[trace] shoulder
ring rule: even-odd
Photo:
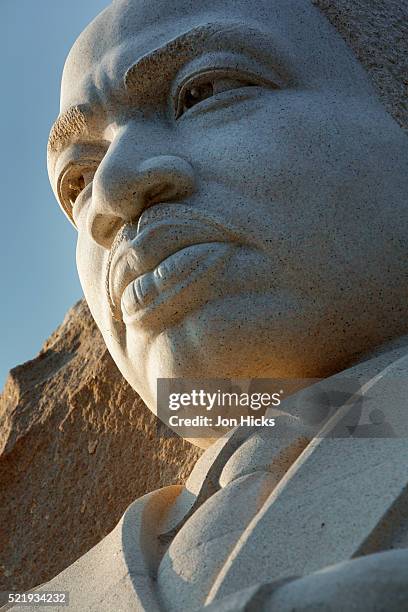
[[[35,590],[48,591],[65,591],[69,593],[69,608],[82,611],[109,612],[113,610],[147,610],[154,612],[159,609],[151,577],[154,573],[154,566],[157,561],[156,555],[160,556],[157,547],[157,539],[168,513],[183,487],[175,485],[156,490],[142,497],[129,506],[115,529],[93,548],[53,579]],[[24,607],[28,612],[32,607]],[[63,606],[62,611],[68,609]]]

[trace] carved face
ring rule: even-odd
[[[86,298],[111,354],[127,380],[154,409],[156,377],[228,377],[323,376],[344,367],[358,355],[405,331],[407,308],[407,237],[408,149],[406,136],[378,101],[362,68],[339,36],[309,0],[195,0],[138,0],[115,2],[84,31],[68,57],[63,79],[61,116],[51,134],[49,153],[50,178],[61,204],[78,229],[77,266]]]

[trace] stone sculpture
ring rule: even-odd
[[[310,0],[197,0],[115,0],[81,35],[67,59],[63,77],[61,113],[50,134],[49,171],[53,188],[65,212],[78,229],[77,266],[87,302],[119,370],[154,410],[157,378],[322,378],[335,384],[345,374],[361,390],[342,403],[317,437],[300,410],[324,383],[311,386],[282,404],[278,429],[238,429],[212,444],[197,464],[186,486],[169,486],[135,501],[111,535],[46,586],[70,591],[71,605],[78,610],[318,610],[404,610],[408,600],[407,443],[404,431],[407,355],[408,140],[403,130],[383,106],[365,70],[337,32]],[[395,437],[348,435],[344,421],[361,396],[370,398],[363,410],[375,428],[383,411]],[[344,429],[344,436],[329,436],[336,428]]]

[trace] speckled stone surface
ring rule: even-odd
[[[402,0],[313,0],[314,4],[319,7],[348,43],[364,66],[372,79],[386,107],[404,129],[408,129],[408,3]]]
[[[109,350],[125,379],[155,411],[157,378],[323,378],[329,380],[343,371],[363,374],[366,399],[383,406],[394,427],[404,425],[406,386],[395,393],[392,375],[407,375],[408,148],[402,92],[407,46],[397,39],[405,33],[403,3],[319,3],[320,10],[309,0],[172,0],[116,0],[78,39],[68,57],[62,81],[61,112],[51,132],[48,160],[50,181],[62,209],[78,230],[77,266],[87,302]],[[406,571],[398,561],[406,558],[407,435],[388,440],[357,439],[345,427],[346,439],[317,436],[283,405],[282,428],[288,435],[243,439],[240,427],[214,443],[198,462],[185,487],[168,487],[137,500],[111,535],[50,583],[53,588],[69,587],[86,610],[140,610],[191,611],[210,605],[221,611],[227,598],[246,588],[244,599],[266,610],[294,608],[307,610],[318,604],[327,610],[365,609],[364,588],[381,608],[385,591],[392,610],[399,610]],[[327,423],[333,426],[354,407],[346,401]],[[404,551],[385,553],[397,543]]]
[[[78,230],[77,265],[86,300],[119,371],[152,409],[156,407],[156,379],[181,377],[304,378],[332,375],[381,345],[405,334],[408,315],[406,268],[408,221],[406,211],[408,140],[376,94],[371,75],[322,12],[308,0],[258,2],[253,6],[245,0],[156,2],[115,1],[81,35],[68,56],[62,80],[61,112],[51,132],[48,154],[49,178],[61,206]],[[388,68],[387,50],[383,64]]]
[[[199,459],[185,486],[171,486],[146,495],[131,505],[110,535],[44,587],[53,591],[70,590],[71,609],[89,612],[167,611],[186,612],[204,609],[212,612],[297,610],[304,612],[317,609],[329,612],[366,611],[404,612],[407,595],[408,521],[406,498],[408,457],[406,452],[408,429],[405,416],[408,358],[404,347],[358,365],[348,371],[346,376],[361,383],[367,411],[388,405],[387,418],[401,436],[394,438],[317,437],[308,441],[304,423],[291,416],[292,403],[299,407],[309,396],[312,386],[287,400],[288,413],[282,413],[280,431],[271,429],[260,438],[257,432],[237,430],[226,439],[218,441]],[[336,428],[350,412],[354,402],[347,402],[327,424],[328,429]],[[204,497],[187,522],[182,521],[196,500],[204,491]],[[170,542],[161,536],[173,530],[175,534]],[[286,475],[277,482],[277,472],[283,468]],[[331,378],[331,384],[337,384],[343,373]],[[316,394],[328,382],[323,380],[316,388]],[[237,446],[236,434],[247,442]],[[304,439],[304,449],[299,447],[299,439]],[[268,453],[272,456],[268,464],[265,460]],[[259,448],[255,454],[251,442]],[[251,473],[246,473],[251,462]]]

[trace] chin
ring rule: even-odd
[[[157,378],[210,378],[219,379],[242,378],[283,377],[299,376],[298,363],[294,369],[290,366],[291,356],[287,353],[293,343],[289,342],[287,334],[283,336],[273,328],[267,328],[265,322],[245,315],[245,309],[241,310],[242,316],[239,316],[239,310],[232,311],[228,303],[221,304],[207,304],[206,308],[189,315],[176,325],[166,329],[156,336],[150,345],[148,352],[148,364],[147,371],[152,385]]]
[[[258,378],[281,379],[302,379],[323,378],[348,366],[347,350],[343,351],[339,337],[337,342],[331,327],[321,325],[321,317],[294,297],[280,296],[265,290],[263,294],[250,293],[226,297],[210,301],[183,315],[178,321],[153,332],[138,325],[126,326],[127,346],[121,355],[112,354],[124,376],[153,412],[156,412],[156,386],[158,378],[211,379],[247,379]],[[348,341],[345,348],[351,348]]]

